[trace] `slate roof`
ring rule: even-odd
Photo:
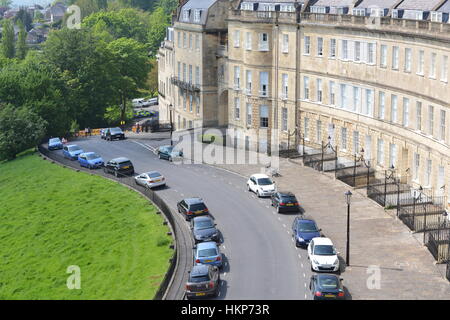
[[[400,0],[363,0],[360,4],[356,6],[356,8],[363,9],[375,7],[376,8],[377,7],[381,9],[389,9],[394,7],[399,1]]]
[[[178,21],[186,23],[200,24],[204,25],[206,22],[206,20],[209,8],[214,5],[217,1],[218,0],[190,0],[184,5],[183,5],[180,11],[180,15]],[[194,21],[194,15],[195,9],[201,10],[200,18],[199,22]],[[187,21],[183,19],[183,14],[184,10],[190,10],[189,20]]]
[[[450,1],[448,1],[444,3],[437,11],[439,12],[450,13]]]
[[[349,7],[353,6],[354,0],[319,0],[313,4],[312,5],[316,7]]]
[[[431,11],[443,1],[441,0],[405,0],[397,6],[396,9],[413,10],[427,11]]]

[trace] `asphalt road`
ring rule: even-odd
[[[198,196],[204,199],[223,236],[223,242],[220,247],[224,257],[225,265],[221,273],[222,284],[219,299],[287,299],[303,300],[311,298],[308,286],[311,274],[310,266],[305,249],[296,248],[291,235],[291,226],[295,214],[277,214],[271,206],[269,199],[258,199],[254,194],[247,191],[245,178],[236,174],[201,164],[178,165],[158,158],[153,152],[138,142],[130,140],[107,142],[95,136],[74,142],[86,151],[94,151],[100,154],[105,161],[121,156],[129,157],[138,173],[154,170],[160,171],[167,178],[167,187],[156,191],[176,212],[176,203],[186,197]]]

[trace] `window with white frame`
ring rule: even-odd
[[[429,77],[433,79],[437,78],[436,77],[436,63],[437,57],[436,53],[431,53],[430,69],[430,73]]]
[[[432,166],[432,161],[431,159],[427,159],[427,162],[425,176],[425,186],[429,187],[430,185],[431,187],[432,180],[431,182]]]
[[[435,12],[431,12],[431,21],[434,22],[438,22],[442,23],[443,21],[443,16],[442,12],[438,12],[434,11]]]
[[[179,62],[177,62],[178,77],[178,79],[182,80],[181,79],[181,63]]]
[[[287,99],[288,97],[288,74],[282,74],[282,99]]]
[[[323,56],[323,39],[322,37],[318,37],[317,40],[317,56]]]
[[[398,12],[398,10],[397,9],[393,9],[392,12],[392,18],[397,19],[399,17]]]
[[[240,118],[240,101],[239,97],[235,97],[234,99],[235,111],[235,120],[239,120]]]
[[[375,43],[368,43],[367,46],[367,63],[372,65],[376,63],[376,56]]]
[[[354,61],[356,62],[360,62],[361,60],[361,42],[359,41],[355,41],[354,46]]]
[[[252,36],[251,32],[246,32],[245,42],[245,46],[246,50],[252,50]]]
[[[250,103],[246,103],[246,120],[247,126],[251,126],[252,124],[252,105]]]
[[[189,49],[192,50],[193,48],[193,35],[191,34],[189,34]]]
[[[403,126],[408,127],[409,125],[409,110],[410,100],[407,98],[403,98],[403,105],[402,122]]]
[[[364,146],[365,150],[365,155],[366,159],[372,159],[372,137],[370,135],[366,135],[365,138],[365,142]]]
[[[392,58],[392,69],[397,70],[399,69],[399,47],[397,46],[393,46]]]
[[[309,100],[309,78],[310,77],[304,76],[303,81],[303,97],[305,100]]]
[[[241,3],[241,10],[251,10],[252,12],[253,8],[253,3],[246,2],[242,2],[244,3]]]
[[[189,65],[189,84],[192,84],[193,78],[193,70],[192,65]]]
[[[333,106],[336,104],[336,96],[335,87],[335,83],[334,81],[330,81],[329,86],[329,92],[330,96],[329,100],[329,104]]]
[[[347,85],[345,84],[340,84],[340,103],[339,107],[342,108],[347,108],[348,104],[347,89]]]
[[[416,104],[416,129],[420,131],[422,130],[422,103],[419,101],[417,101]]]
[[[282,52],[284,53],[288,53],[289,49],[289,35],[287,34],[283,34],[282,41]]]
[[[269,44],[268,37],[268,33],[260,33],[259,36],[259,51],[269,51]]]
[[[420,154],[416,153],[414,153],[414,160],[413,169],[414,167],[413,174],[413,181],[414,179],[417,183],[419,181],[419,177],[420,163]]]
[[[420,75],[424,75],[424,59],[425,59],[424,55],[424,50],[419,50],[418,63],[418,69],[417,74]]]
[[[360,147],[359,140],[359,132],[357,131],[353,131],[353,152],[354,154],[358,154],[360,152],[359,147]]]
[[[341,59],[344,60],[348,60],[349,57],[348,52],[348,40],[342,40],[342,48]]]
[[[184,31],[183,34],[183,48],[187,48],[187,35]]]
[[[398,111],[397,113],[398,107],[398,97],[395,95],[391,95],[391,122],[397,123],[397,117]]]
[[[186,82],[187,71],[187,67],[185,63],[183,63],[183,82]]]
[[[324,6],[311,6],[310,9],[311,13],[320,13],[325,14],[326,12],[326,7]]]
[[[395,168],[397,164],[397,145],[392,143],[390,143],[389,148],[389,167],[393,167]]]
[[[439,167],[438,165],[437,183],[438,192],[440,195],[444,195],[444,191],[446,186],[445,183],[445,167],[440,165]]]
[[[280,11],[283,12],[294,12],[295,10],[295,9],[294,5],[290,4],[281,4],[280,7]]]
[[[411,73],[412,57],[412,49],[410,48],[405,48],[405,60],[404,71],[409,73],[410,71]]]
[[[316,82],[316,90],[317,90],[316,94],[317,102],[322,103],[323,97],[322,85],[322,81],[321,79],[317,79]]]
[[[189,22],[189,11],[188,9],[184,9],[183,12],[183,21],[187,22],[188,20]]]
[[[309,140],[309,118],[305,117],[304,120],[304,136],[305,140]]]
[[[348,149],[347,148],[347,128],[341,128],[341,148],[344,150]]]
[[[379,119],[384,120],[385,118],[385,103],[386,97],[385,92],[380,91],[379,94],[379,108],[378,113]]]
[[[434,132],[434,106],[429,105],[428,112],[428,131],[429,135],[433,136]]]
[[[283,131],[287,131],[288,129],[288,109],[286,107],[282,107],[282,129]]]
[[[353,15],[360,16],[365,16],[366,14],[366,10],[364,9],[358,8],[354,8],[352,11]]]
[[[317,143],[321,143],[322,141],[322,124],[321,120],[316,120],[316,141]]]
[[[252,88],[252,72],[251,70],[247,70],[246,73],[246,92],[249,96],[251,94]]]
[[[196,23],[200,22],[201,12],[201,10],[197,9],[195,9],[194,12],[194,22],[198,22]]]
[[[309,55],[310,53],[310,36],[305,36],[304,39],[304,50],[303,52],[305,55]]]
[[[446,139],[446,112],[445,110],[441,110],[440,113],[440,140],[445,141]]]
[[[195,36],[195,49],[198,50],[200,49],[200,38],[198,34],[196,35]]]
[[[236,89],[240,89],[240,67],[238,66],[234,66],[234,88]]]
[[[377,163],[380,165],[384,165],[384,141],[380,138],[378,138],[377,145]]]
[[[267,105],[263,105],[259,107],[260,115],[260,127],[263,128],[268,128],[269,126],[269,108]]]
[[[365,115],[373,116],[374,102],[374,90],[370,89],[365,89],[365,98],[366,96],[365,105]]]
[[[235,48],[241,47],[240,46],[240,32],[239,30],[235,30],[233,34],[233,44]]]
[[[177,33],[177,43],[179,48],[181,48],[181,34],[179,30]]]
[[[196,96],[196,114],[199,115],[200,115],[200,97],[198,96]]]
[[[193,96],[191,95],[189,95],[189,111],[192,112],[193,112]]]
[[[196,66],[195,71],[195,81],[196,85],[200,85],[200,70],[199,66]]]
[[[330,50],[329,57],[332,58],[336,58],[336,39],[330,39]]]
[[[386,68],[387,66],[387,45],[381,45],[380,50],[380,65],[381,67]]]
[[[357,111],[361,110],[361,91],[359,87],[355,86],[353,86],[353,111],[355,112],[359,112]]]
[[[441,71],[441,81],[446,82],[448,81],[448,56],[442,56]]]
[[[268,95],[269,85],[269,76],[268,72],[260,72],[260,96],[265,97],[269,96]]]

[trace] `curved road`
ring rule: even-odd
[[[302,300],[311,298],[308,286],[311,273],[306,251],[295,247],[291,234],[291,225],[295,215],[291,214],[277,214],[271,206],[269,199],[258,199],[254,194],[247,191],[245,177],[202,164],[178,165],[160,159],[146,147],[131,140],[107,142],[97,137],[92,137],[75,141],[85,151],[94,151],[100,154],[105,161],[121,156],[128,157],[133,163],[137,173],[153,170],[159,170],[167,179],[167,188],[156,191],[172,208],[176,209],[176,203],[186,197],[198,196],[204,199],[223,236],[221,248],[226,263],[221,273],[222,284],[219,299],[289,299]]]

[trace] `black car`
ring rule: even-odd
[[[181,200],[183,201],[178,202],[177,206],[178,212],[184,214],[187,221],[188,221],[197,216],[203,215],[207,215],[209,214],[209,210],[208,209],[201,198],[189,198],[185,199]]]
[[[298,201],[293,193],[289,192],[275,192],[271,197],[271,204],[276,208],[278,213],[283,212],[298,212],[299,210],[299,205]]]
[[[216,227],[216,225],[210,216],[200,216],[192,219],[191,222],[191,228],[193,236],[195,243],[206,241],[212,241],[219,242],[219,232]]]
[[[126,158],[122,157],[118,158],[116,158],[109,161],[105,164],[104,168],[104,172],[107,173],[111,173],[115,175],[117,177],[124,175],[133,175],[134,173],[134,167],[130,160]]]
[[[309,287],[313,296],[314,300],[345,300],[345,294],[344,289],[342,283],[342,279],[337,276],[333,274],[313,274],[311,278]]]
[[[121,129],[122,128],[116,127],[114,128],[110,128],[106,129],[105,138],[107,140],[111,141],[115,139],[117,139],[121,140],[125,139],[125,135]]]
[[[219,293],[220,287],[220,275],[218,267],[209,265],[195,265],[189,275],[188,281],[186,284],[186,291],[185,291],[187,299],[196,298],[201,298],[209,296],[217,297]]]

